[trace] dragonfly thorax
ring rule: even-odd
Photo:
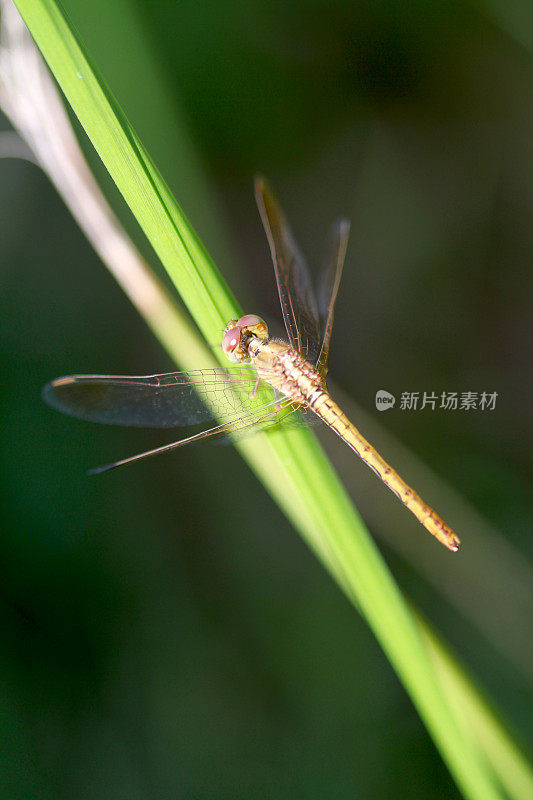
[[[262,341],[252,336],[248,350],[258,376],[276,390],[300,405],[310,405],[313,399],[324,392],[325,387],[321,376],[310,363],[306,361],[302,355],[287,343],[274,339]]]

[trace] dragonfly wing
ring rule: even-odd
[[[315,363],[319,355],[321,344],[318,311],[309,271],[296,243],[285,215],[277,199],[265,179],[258,176],[255,181],[255,194],[258,207],[269,243],[274,266],[284,322],[291,345],[309,361]]]
[[[44,387],[43,396],[46,402],[57,410],[82,419],[103,423],[129,426],[166,428],[197,423],[215,418],[223,424],[240,416],[246,411],[257,411],[274,399],[273,390],[266,384],[261,384],[252,399],[256,382],[256,375],[245,368],[236,367],[225,369],[211,369],[146,376],[75,375],[56,379]]]
[[[237,439],[247,434],[277,426],[282,424],[297,409],[287,397],[282,400],[276,399],[264,406],[246,413],[228,422],[194,435],[115,462],[89,470],[89,474],[97,474],[129,464],[191,444],[213,439],[217,437],[225,437],[230,436]]]
[[[334,315],[334,309],[339,287],[344,263],[350,229],[350,222],[346,219],[340,219],[331,228],[326,259],[318,294],[318,306],[320,318],[323,326],[323,336],[321,348],[316,363],[316,370],[325,378],[326,374]]]

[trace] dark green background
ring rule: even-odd
[[[4,160],[0,162],[2,608],[1,779],[5,798],[457,798],[457,791],[403,689],[369,631],[230,447],[196,448],[97,478],[86,478],[85,468],[164,443],[165,434],[90,426],[55,414],[40,401],[40,389],[48,379],[68,372],[135,374],[169,371],[173,366],[90,248],[44,175],[28,163]],[[343,213],[353,224],[331,355],[331,372],[338,384],[372,414],[375,391],[497,391],[496,412],[392,411],[378,418],[478,510],[527,558],[531,556],[527,471],[530,461],[529,397],[533,182],[532,18],[511,15],[507,3],[401,2],[91,2],[68,0],[67,6],[92,56],[244,307],[277,318],[279,313],[269,255],[252,196],[252,175],[261,170],[271,179],[316,270],[329,222]],[[523,742],[532,742],[531,685],[524,671],[437,595],[418,570],[382,546],[393,571],[489,692]],[[157,261],[88,147],[84,145],[121,218],[151,263]],[[363,468],[354,458],[343,477],[350,486]],[[431,541],[433,560],[453,558]],[[396,502],[389,525],[407,513]],[[423,538],[422,529],[413,522],[407,535]],[[529,653],[529,642],[515,641],[515,650]],[[468,559],[468,530],[460,532]]]

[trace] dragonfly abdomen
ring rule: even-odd
[[[310,409],[318,416],[349,446],[358,454],[361,458],[381,479],[431,534],[452,551],[457,551],[459,544],[459,539],[455,534],[443,521],[398,474],[379,454],[362,435],[326,391],[322,390],[309,404]]]

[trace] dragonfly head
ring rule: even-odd
[[[250,355],[248,351],[248,346],[252,337],[262,341],[268,339],[268,328],[265,322],[261,318],[256,315],[246,315],[237,320],[232,320],[227,324],[222,341],[222,349],[228,359],[235,363],[246,363],[250,361]]]

